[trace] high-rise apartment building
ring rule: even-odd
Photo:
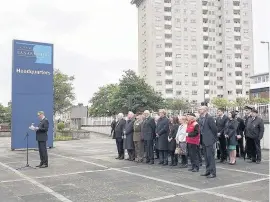
[[[145,78],[146,82],[153,86],[156,91],[161,93],[166,98],[184,98],[189,101],[196,103],[216,97],[223,97],[233,101],[238,97],[248,97],[250,82],[250,77],[253,73],[253,39],[252,16],[252,9],[251,0],[139,0],[134,0],[130,3],[137,5],[138,13],[139,73],[141,77]]]

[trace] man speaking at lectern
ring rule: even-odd
[[[45,116],[43,111],[39,111],[38,114],[39,120],[40,118],[40,122],[38,126],[38,127],[35,128],[36,132],[36,140],[38,141],[38,145],[40,157],[40,165],[39,165],[35,167],[44,168],[48,167],[48,158],[46,142],[47,142],[48,138],[47,134],[49,126],[49,123],[46,117]]]

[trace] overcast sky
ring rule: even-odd
[[[74,83],[77,102],[82,102],[86,104],[98,87],[108,83],[117,82],[125,69],[133,69],[137,71],[137,12],[136,7],[131,5],[129,0],[97,0],[99,1],[81,0],[77,1],[71,0],[12,0],[6,1],[2,0],[0,10],[0,68],[1,72],[0,77],[0,103],[6,104],[11,98],[11,60],[12,40],[15,39],[34,41],[46,42],[55,44],[55,60],[54,67],[57,68],[70,75],[74,75],[76,79]],[[259,44],[261,40],[270,40],[270,27],[267,23],[270,18],[270,0],[253,0],[254,51],[255,61],[255,73],[267,72],[267,46]]]

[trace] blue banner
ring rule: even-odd
[[[29,148],[37,148],[36,136],[34,131],[30,131],[28,128],[33,123],[37,126],[39,122],[37,115],[37,111],[44,111],[46,117],[49,121],[50,124],[48,134],[48,139],[47,146],[52,148],[53,144],[53,71],[53,44],[33,42],[17,40],[13,40],[13,50],[12,73],[12,123],[11,127],[12,131],[11,142],[11,150],[26,148],[26,142],[25,137],[26,133],[29,133]]]

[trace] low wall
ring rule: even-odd
[[[111,127],[109,126],[86,126],[88,127],[83,127],[82,129],[97,133],[109,135],[111,130]],[[270,127],[269,123],[265,123],[265,128],[264,137],[261,141],[261,148],[264,149],[269,149],[270,142],[268,141],[270,141],[269,136],[270,133],[268,132],[270,131],[269,128]]]
[[[0,137],[11,137],[11,132],[1,131],[0,132]]]

